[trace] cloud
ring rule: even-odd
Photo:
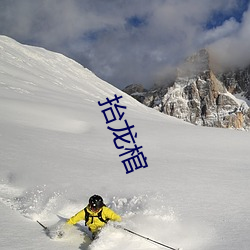
[[[214,42],[210,44],[210,50],[213,54],[215,58],[218,63],[223,65],[226,67],[236,67],[234,66],[242,67],[246,66],[250,64],[250,55],[249,57],[250,45],[249,41],[250,39],[250,9],[244,13],[241,23],[238,23],[236,28],[220,39],[215,40]],[[227,24],[225,24],[219,29],[226,29]]]
[[[230,36],[238,31],[240,27],[240,25],[233,17],[228,20],[224,21],[224,23],[220,26],[216,26],[218,27],[208,30],[204,31],[204,32],[200,39],[200,43],[203,44],[210,44],[214,42],[218,41],[226,37]]]
[[[243,50],[248,48],[245,38],[249,40],[249,15],[247,11],[241,22],[232,15],[242,7],[237,0],[199,0],[182,0],[178,1],[172,0],[127,0],[104,0],[51,0],[37,1],[29,0],[15,1],[1,0],[0,5],[0,33],[7,35],[21,42],[41,46],[64,54],[76,60],[105,80],[121,88],[131,83],[141,83],[147,86],[151,85],[155,82],[164,80],[168,72],[183,59],[199,49],[212,44],[213,50],[225,57],[222,52],[223,46],[230,48],[238,44],[242,45]],[[225,19],[221,24],[214,18],[220,15]],[[208,29],[208,23],[213,23],[213,29]]]

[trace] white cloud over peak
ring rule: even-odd
[[[78,61],[104,79],[121,88],[130,83],[142,83],[149,86],[159,77],[164,79],[165,70],[177,64],[184,58],[201,48],[206,47],[212,44],[214,49],[219,50],[223,57],[226,52],[224,48],[242,44],[244,48],[248,49],[246,41],[250,39],[249,24],[249,10],[244,9],[245,13],[241,23],[234,14],[242,8],[241,4],[245,1],[229,0],[213,0],[209,1],[185,0],[176,1],[172,0],[143,0],[114,1],[92,0],[74,0],[70,1],[64,0],[59,1],[55,0],[39,1],[26,0],[20,1],[12,1],[2,0],[0,4],[0,33],[14,38],[21,42],[42,46],[48,49],[60,52]],[[206,27],[208,23],[213,23],[213,28]],[[217,22],[219,18],[224,19],[222,23]]]
[[[211,50],[216,56],[218,62],[227,66],[244,66],[250,63],[250,58],[249,54],[250,48],[250,10],[244,13],[241,23],[237,23],[235,29],[232,29],[231,33],[229,32],[226,36],[216,40],[210,46]]]

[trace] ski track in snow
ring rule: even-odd
[[[2,121],[14,122],[18,124],[24,125],[30,127],[44,129],[61,132],[71,133],[75,134],[84,133],[90,130],[91,126],[87,122],[82,120],[78,120],[66,115],[64,109],[64,114],[62,109],[56,108],[52,108],[48,105],[34,104],[31,107],[30,103],[10,101],[6,100],[1,102],[0,113],[4,113],[3,111],[8,107],[9,113],[2,117]],[[20,113],[20,107],[23,110]]]

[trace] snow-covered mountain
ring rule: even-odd
[[[243,70],[227,71],[223,73],[216,71],[213,67],[208,50],[204,49],[191,56],[178,68],[176,78],[171,86],[157,86],[148,91],[139,89],[132,85],[124,89],[125,92],[131,95],[144,104],[148,106],[156,109],[163,113],[173,116],[194,124],[212,127],[217,127],[243,129],[249,130],[250,124],[250,109],[248,105],[250,101],[248,100],[250,87],[249,68]]]
[[[241,98],[244,97],[247,99],[248,103],[250,103],[250,66],[248,66],[244,68],[231,69],[226,70],[223,72],[219,72],[216,74],[219,80],[224,83],[227,89],[230,93],[237,94],[241,96]]]
[[[84,222],[68,230],[62,239],[49,239],[35,220],[39,220],[52,229],[59,220],[58,215],[67,218],[80,210],[87,204],[89,196],[96,193],[102,195],[106,204],[122,216],[123,226],[145,236],[175,248],[180,247],[186,250],[233,250],[237,249],[248,250],[250,245],[249,235],[250,201],[249,141],[250,134],[242,131],[216,129],[194,126],[149,108],[97,77],[91,72],[65,56],[39,48],[22,45],[8,37],[0,36],[0,201],[1,221],[0,248],[5,250],[22,249],[41,249],[138,250],[164,249],[158,245],[109,225],[102,231],[99,238],[92,244],[84,234]],[[122,129],[125,125],[126,119],[133,133],[137,132],[136,142],[147,159],[148,167],[135,170],[127,175],[122,161],[121,149],[117,149],[114,143],[114,134],[107,127]],[[118,110],[125,114],[122,119],[106,124],[102,106],[98,105],[114,98],[114,95],[122,96],[118,105],[127,106]],[[125,142],[118,140],[119,145]]]

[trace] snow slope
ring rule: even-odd
[[[1,222],[0,249],[43,249],[138,250],[164,249],[162,247],[109,225],[100,233],[100,238],[91,244],[88,238],[84,234],[85,229],[83,223],[68,230],[63,239],[50,239],[36,222],[37,219],[52,228],[58,223],[62,223],[57,215],[67,218],[79,211],[87,204],[89,196],[96,193],[102,195],[107,205],[123,217],[122,226],[172,247],[180,247],[186,250],[221,250],[250,249],[250,200],[250,183],[249,150],[250,136],[248,132],[199,127],[188,124],[145,107],[124,93],[100,79],[87,69],[62,55],[39,48],[22,45],[7,37],[0,36],[0,210],[2,215]],[[120,104],[126,106],[125,117],[130,125],[135,125],[133,131],[138,133],[136,141],[138,146],[143,146],[142,151],[147,158],[148,166],[127,174],[119,156],[120,151],[114,147],[112,131],[108,130],[98,101],[105,102],[107,97],[112,99],[114,94],[123,96]],[[120,129],[124,125],[123,121],[116,121]]]

